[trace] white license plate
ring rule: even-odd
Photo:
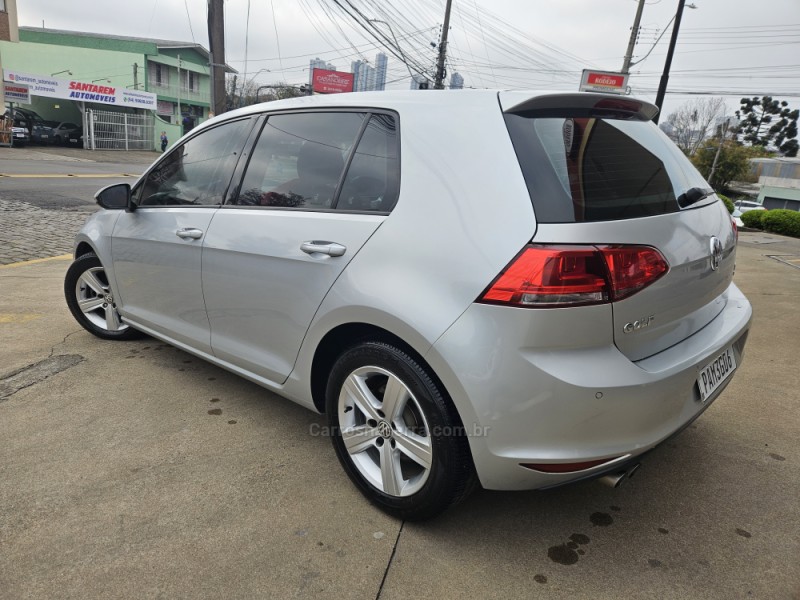
[[[74,138],[70,138],[69,141],[72,143],[77,143],[78,140]]]
[[[26,137],[24,136],[26,135],[22,134],[17,133],[16,135],[15,133],[15,137],[22,138]]]
[[[713,360],[701,369],[697,381],[702,402],[705,402],[714,391],[719,388],[724,381],[731,376],[736,368],[735,356],[732,347],[728,347]]]
[[[47,139],[49,137],[46,135],[41,135],[42,140],[43,139]]]

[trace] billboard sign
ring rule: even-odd
[[[351,73],[314,68],[312,78],[312,86],[313,92],[324,94],[349,92],[353,92],[354,82],[354,75]]]
[[[30,104],[30,89],[28,85],[4,82],[4,86],[5,102],[14,102],[24,104]]]
[[[581,81],[580,91],[613,93],[620,94],[627,94],[628,81],[629,75],[621,73],[590,70],[584,69]]]
[[[111,85],[99,85],[94,82],[86,82],[78,80],[59,79],[46,76],[30,74],[4,69],[4,81],[29,86],[31,95],[63,99],[116,105],[149,110],[157,110],[157,98],[156,94],[123,88]]]

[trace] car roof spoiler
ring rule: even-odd
[[[598,94],[582,92],[576,93],[556,93],[539,95],[526,98],[518,92],[501,92],[500,100],[504,113],[517,114],[530,117],[590,117],[645,121],[651,120],[659,113],[659,108],[654,104],[638,99],[614,95]]]

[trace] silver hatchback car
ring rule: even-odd
[[[144,333],[167,342],[327,416],[332,444],[347,475],[372,502],[403,519],[428,519],[467,495],[477,485],[496,490],[543,489],[597,476],[615,484],[634,471],[642,455],[688,425],[717,398],[741,363],[752,312],[748,301],[733,283],[737,232],[725,207],[682,153],[650,121],[658,109],[645,101],[596,94],[467,91],[355,93],[272,102],[224,114],[191,131],[144,173],[135,185],[119,184],[100,190],[96,200],[105,209],[92,216],[77,236],[74,261],[64,281],[67,302],[74,316],[88,331],[104,339],[126,339]]]

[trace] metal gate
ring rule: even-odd
[[[84,121],[83,125],[84,137],[84,147],[93,150],[154,150],[154,115],[142,115],[89,109],[84,112]]]

